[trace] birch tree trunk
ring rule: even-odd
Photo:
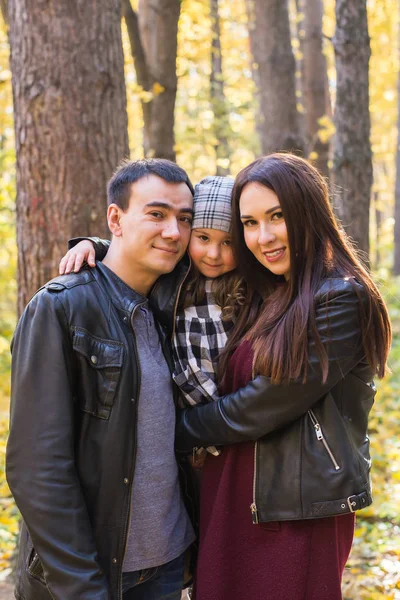
[[[17,164],[17,233],[18,255],[18,309],[20,313],[36,289],[56,274],[59,260],[65,251],[67,238],[78,235],[107,235],[106,218],[106,183],[119,161],[128,154],[127,122],[123,58],[120,21],[121,17],[120,0],[13,0],[9,6],[10,39]]]
[[[129,0],[122,0],[123,11],[129,35],[132,56],[134,61],[138,84],[147,92],[151,94],[151,101],[142,101],[144,124],[144,154],[148,157],[158,157],[175,160],[174,116],[177,87],[176,65],[178,24],[181,4],[180,0],[140,0],[138,12],[134,11]]]
[[[215,156],[216,154],[216,175],[224,176],[229,173],[229,146],[228,142],[229,118],[224,89],[220,32],[219,7],[219,0],[210,0],[210,10],[212,34],[211,61],[210,90],[210,97],[214,118]]]
[[[370,140],[369,79],[370,40],[368,30],[366,0],[336,0],[336,29],[334,37],[334,43],[337,77],[337,90],[335,116],[336,133],[334,143],[333,180],[339,196],[338,208],[342,223],[348,234],[355,240],[362,251],[369,253],[369,217],[372,180],[372,156]]]
[[[288,6],[288,0],[246,0],[248,16],[250,43],[253,60],[253,74],[258,91],[259,104],[257,128],[260,134],[262,151],[265,154],[275,151],[291,151],[303,153],[304,149],[304,141],[302,137],[296,99],[295,60],[292,49],[291,42]]]

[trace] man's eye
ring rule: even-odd
[[[183,223],[191,225],[192,223],[192,217],[183,217],[180,219]]]
[[[158,211],[153,211],[149,214],[157,218],[162,218],[164,216],[163,213],[162,213]]]

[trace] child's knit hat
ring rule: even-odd
[[[231,206],[231,198],[234,181],[232,178],[219,176],[209,176],[200,181],[200,183],[195,186],[193,202],[194,216],[191,228],[214,229],[229,233],[231,228],[231,217],[232,213]]]

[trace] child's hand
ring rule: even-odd
[[[92,242],[88,240],[83,240],[69,250],[61,260],[59,266],[59,274],[61,275],[79,271],[84,261],[88,262],[88,266],[95,267],[95,250]]]
[[[196,450],[189,456],[189,461],[193,469],[198,470],[202,470],[207,453],[207,452],[204,448],[200,448]]]

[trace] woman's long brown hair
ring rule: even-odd
[[[367,302],[360,302],[360,327],[366,357],[374,373],[380,377],[384,377],[391,338],[391,328],[387,309],[380,293],[345,232],[338,226],[330,204],[327,186],[323,178],[315,168],[306,161],[295,155],[278,153],[257,159],[237,175],[232,195],[232,245],[239,272],[243,275],[253,293],[251,302],[246,304],[241,311],[220,361],[220,374],[224,374],[231,354],[244,338],[251,341],[255,354],[255,372],[270,377],[273,383],[282,383],[300,377],[305,381],[308,364],[308,337],[311,331],[319,356],[323,379],[327,377],[328,365],[327,354],[318,334],[315,317],[315,295],[324,279],[331,276],[353,278],[364,287]],[[240,220],[240,198],[243,188],[253,181],[273,191],[278,197],[286,224],[290,251],[290,277],[287,282],[260,264],[245,244],[243,226]],[[357,294],[359,287],[354,285]]]

